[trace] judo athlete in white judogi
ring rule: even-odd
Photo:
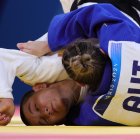
[[[16,76],[22,81],[26,84],[33,86],[39,83],[45,83],[43,82],[52,83],[57,82],[68,78],[68,76],[65,71],[63,67],[61,62],[62,58],[56,53],[55,54],[46,56],[38,57],[34,55],[28,54],[18,50],[16,50],[0,48],[0,125],[4,125],[8,123],[13,115],[14,111],[13,97],[12,92],[12,86]]]
[[[17,77],[23,82],[28,85],[33,86],[34,86],[34,91],[36,87],[38,91],[39,89],[45,88],[50,84],[57,82],[62,81],[69,78],[62,64],[62,60],[61,51],[59,52],[44,56],[40,57],[33,55],[17,50],[8,49],[0,48],[0,74],[1,72],[0,81],[0,125],[5,125],[9,123],[13,115],[14,111],[14,107],[12,91],[12,86],[16,77]],[[87,86],[80,88],[80,95],[78,100],[81,102],[87,92],[88,87]],[[41,38],[38,40],[45,40],[42,38],[46,37],[47,33]]]

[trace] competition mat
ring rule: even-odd
[[[140,140],[140,127],[122,127],[98,126],[53,126],[25,126],[22,122],[19,116],[19,109],[17,108],[14,116],[11,122],[8,126],[1,126],[0,129],[0,140]]]

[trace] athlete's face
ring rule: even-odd
[[[47,87],[49,88],[44,88],[39,91],[35,93],[27,100],[23,106],[23,112],[30,125],[54,125],[58,123],[59,122],[63,121],[63,120],[66,116],[69,110],[70,106],[71,99],[69,97],[63,96],[62,95],[60,90],[56,87],[52,85],[53,86]]]

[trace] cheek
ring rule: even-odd
[[[51,117],[50,121],[52,125],[55,125],[63,121],[64,120],[67,113],[66,112],[64,113],[63,111],[62,113],[56,114],[55,115]]]
[[[46,95],[41,94],[40,96],[36,96],[35,101],[35,103],[42,105],[43,105],[50,100],[51,100],[49,96],[48,97],[46,93]]]

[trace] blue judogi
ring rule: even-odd
[[[140,17],[138,13],[139,10],[140,12],[140,2],[137,0],[74,0],[73,5],[72,3],[71,11],[72,11],[86,5],[90,3],[109,3],[116,7],[117,8],[121,11],[125,13],[135,20],[140,26]]]
[[[77,38],[98,38],[100,43],[100,47],[104,50],[105,53],[109,55],[111,62],[109,61],[106,65],[102,81],[98,90],[94,92],[90,91],[84,102],[78,106],[72,109],[68,116],[67,124],[78,125],[140,125],[140,61],[140,28],[138,24],[126,15],[110,4],[95,4],[93,5],[84,7],[76,10],[69,13],[60,15],[55,17],[52,21],[49,28],[48,35],[48,39],[50,47],[52,51],[56,51],[60,49],[64,46]]]

